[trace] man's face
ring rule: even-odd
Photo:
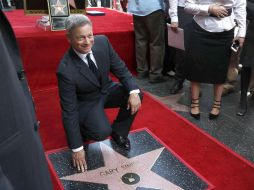
[[[91,51],[91,49],[94,43],[94,38],[92,28],[93,27],[88,24],[87,25],[79,27],[74,28],[71,33],[67,36],[68,40],[74,49],[78,52],[82,54],[85,54]]]

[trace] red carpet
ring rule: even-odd
[[[135,121],[132,130],[145,127],[149,129],[186,162],[215,186],[215,189],[226,190],[252,190],[254,186],[254,166],[227,148],[183,118],[170,110],[160,103],[154,100],[151,96],[146,94],[144,100],[142,107]],[[46,150],[60,148],[66,145],[65,137],[61,122],[59,102],[58,102],[57,89],[51,89],[51,90],[35,93],[34,96],[37,107],[38,116],[41,122],[41,126],[40,130],[44,146]],[[112,118],[116,114],[116,110],[111,109],[107,111],[109,117]]]

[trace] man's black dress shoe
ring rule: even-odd
[[[130,150],[131,147],[129,139],[126,137],[121,136],[115,133],[111,133],[113,134],[111,135],[113,139],[119,147],[120,147],[126,150]]]
[[[177,94],[183,87],[183,82],[179,81],[175,81],[170,90],[170,94]]]

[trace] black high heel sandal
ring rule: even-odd
[[[214,114],[210,112],[209,115],[209,119],[212,120],[217,118],[220,114],[221,105],[221,101],[218,101],[214,100],[214,103],[212,108],[218,109],[219,111],[219,113],[218,114]]]
[[[195,113],[197,114],[192,113],[191,110],[196,107],[200,108],[199,107],[199,98],[195,99],[192,99],[190,109],[190,115],[197,120],[201,119],[200,118],[200,113]],[[196,101],[198,102],[195,102]]]

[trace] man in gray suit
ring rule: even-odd
[[[35,116],[35,112],[30,92],[27,85],[27,81],[24,73],[18,48],[13,31],[8,21],[0,9],[0,50],[1,54],[0,65],[0,127],[0,189],[9,190],[49,190],[53,189],[51,182],[45,157],[43,149],[38,132],[38,123]]]
[[[141,93],[131,74],[123,62],[116,53],[109,42],[106,36],[101,35],[93,37],[92,24],[88,17],[81,15],[72,15],[66,19],[66,24],[67,38],[71,45],[71,47],[66,53],[61,61],[57,71],[59,93],[61,102],[63,122],[66,133],[69,146],[72,150],[72,156],[74,167],[83,172],[86,170],[85,152],[83,146],[84,140],[92,140],[101,141],[111,135],[114,141],[122,148],[126,150],[130,150],[130,142],[128,138],[129,131],[136,114],[140,107],[142,98]],[[105,113],[103,108],[119,108],[120,108],[116,118],[111,126]],[[110,71],[118,78],[120,82],[113,82],[109,76]]]

